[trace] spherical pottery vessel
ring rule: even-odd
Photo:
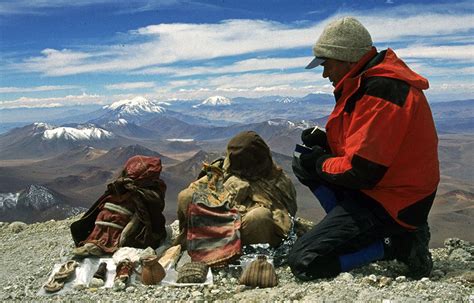
[[[166,273],[163,267],[158,261],[158,256],[150,256],[141,260],[142,269],[141,276],[141,280],[143,284],[148,285],[154,285],[160,283],[163,279],[165,277]]]

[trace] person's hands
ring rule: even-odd
[[[315,127],[310,127],[312,128],[305,129],[301,134],[301,139],[305,146],[312,147],[316,145],[326,147],[327,145],[327,140],[326,133],[322,130],[318,128],[315,131]]]
[[[300,155],[300,159],[301,165],[305,171],[311,174],[316,174],[316,163],[319,158],[327,153],[323,148],[317,145],[316,145],[312,147],[312,151],[308,153],[302,154]]]
[[[314,146],[311,151],[306,153],[302,153],[298,156],[293,156],[292,167],[293,171],[295,175],[301,183],[310,187],[313,187],[320,183],[320,180],[317,174],[316,169],[316,162],[322,155],[327,154],[326,151],[319,146]]]
[[[299,181],[303,184],[310,187],[315,185],[319,182],[317,182],[314,174],[311,174],[304,169],[301,163],[301,159],[295,156],[294,155],[292,162],[292,168],[293,172]]]

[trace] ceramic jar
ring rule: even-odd
[[[141,260],[142,271],[141,272],[141,280],[143,284],[148,285],[153,285],[157,284],[162,281],[166,274],[164,269],[158,261],[158,256],[150,256]]]

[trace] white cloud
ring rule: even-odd
[[[126,13],[128,14],[136,12],[142,12],[154,10],[164,7],[169,7],[175,5],[189,5],[193,3],[193,1],[170,0],[158,0],[160,1],[146,0],[120,1],[114,0],[76,0],[72,1],[68,0],[3,0],[0,4],[0,14],[10,15],[15,14],[39,14],[45,11],[61,8],[90,6],[110,3],[117,6],[116,10],[120,13]]]
[[[229,65],[219,66],[196,66],[184,69],[180,67],[173,68],[167,67],[159,68],[151,68],[133,72],[133,74],[167,74],[180,77],[198,75],[219,74],[248,72],[270,70],[282,70],[296,68],[302,68],[312,60],[312,57],[297,57],[295,58],[254,58],[235,62]]]
[[[0,109],[17,108],[34,108],[51,107],[70,106],[75,105],[98,104],[104,104],[105,98],[99,95],[91,95],[83,93],[82,95],[69,95],[62,97],[33,98],[23,97],[13,100],[4,101],[0,101]]]
[[[425,77],[433,78],[442,76],[443,78],[446,77],[455,78],[459,76],[459,75],[463,75],[468,78],[474,76],[474,66],[463,67],[457,68],[459,67],[436,67],[421,63],[416,63],[408,65],[414,70],[421,75]]]
[[[287,85],[281,85],[279,86],[260,86],[253,88],[234,88],[230,87],[224,88],[208,88],[186,89],[179,89],[181,90],[163,92],[162,98],[187,99],[195,100],[198,99],[203,99],[216,94],[232,98],[235,97],[260,97],[268,95],[275,95],[299,97],[304,96],[310,93],[322,92],[331,94],[333,89],[322,85],[317,86],[294,87]]]
[[[179,23],[150,25],[127,32],[121,38],[131,42],[118,45],[90,45],[66,49],[44,49],[39,55],[18,61],[15,65],[17,72],[24,73],[36,72],[48,76],[59,77],[69,75],[105,73],[143,75],[158,75],[159,82],[128,82],[103,84],[105,89],[113,90],[153,89],[155,96],[183,98],[192,98],[213,92],[227,92],[235,95],[275,93],[304,94],[312,89],[330,92],[332,89],[320,75],[302,70],[311,58],[311,47],[328,21],[343,15],[354,15],[364,23],[372,34],[374,42],[378,45],[387,45],[393,47],[399,56],[408,61],[415,71],[440,78],[443,83],[455,83],[456,72],[472,76],[474,47],[472,13],[472,3],[464,2],[446,5],[388,5],[386,9],[362,11],[341,12],[319,22],[298,22],[286,24],[267,20],[227,20],[216,23]],[[65,0],[44,0],[40,1],[20,0],[18,6],[30,4],[34,7],[59,7],[67,5]],[[63,86],[40,86],[22,90],[18,87],[2,87],[0,92],[29,92],[68,89]],[[85,5],[92,4],[93,0],[79,0]],[[458,67],[463,63],[468,63],[463,67]],[[47,104],[58,103],[54,100]],[[98,0],[105,3],[110,0]],[[141,3],[143,7],[147,7],[146,3]],[[451,6],[454,10],[445,10]],[[301,68],[301,72],[293,71]]]
[[[322,91],[328,93],[332,93],[333,87],[329,85],[327,80],[322,78],[319,74],[320,71],[309,71],[290,73],[283,71],[282,72],[264,73],[250,73],[215,76],[199,79],[187,79],[170,81],[154,91],[161,96],[166,96],[181,99],[199,99],[208,97],[212,93],[225,93],[226,96],[233,97],[241,96],[254,97],[263,96],[267,94],[279,94],[291,96],[302,96],[317,91]]]
[[[164,24],[148,26],[131,32],[132,35],[138,35],[147,37],[149,41],[143,43],[120,46],[111,46],[105,50],[101,47],[100,51],[87,53],[79,51],[46,49],[42,52],[42,56],[31,58],[17,66],[20,68],[42,73],[51,76],[56,76],[95,72],[127,71],[150,66],[174,63],[184,61],[207,60],[220,57],[233,56],[264,51],[302,47],[308,45],[308,40],[319,26],[315,25],[305,28],[299,28],[274,22],[255,20],[228,20],[215,24]]]
[[[474,91],[474,83],[470,82],[466,83],[440,83],[431,87],[430,89],[434,92],[468,92],[472,94]]]
[[[464,80],[466,81],[460,82],[455,80],[448,82],[447,81],[433,82],[430,83],[430,89],[426,93],[429,101],[444,101],[457,100],[474,99],[474,83],[468,79]]]
[[[129,32],[130,35],[146,38],[147,42],[133,43],[124,45],[100,46],[94,51],[84,51],[45,49],[40,56],[29,58],[16,67],[52,76],[70,75],[82,73],[128,71],[178,63],[188,62],[190,72],[200,73],[199,68],[192,70],[193,60],[208,60],[225,57],[252,54],[271,51],[288,51],[295,48],[307,48],[310,56],[310,47],[328,20],[303,26],[299,23],[291,24],[284,24],[277,22],[257,20],[227,20],[214,24],[186,24],[182,23],[151,25]],[[467,33],[474,29],[471,15],[436,14],[424,13],[402,18],[398,16],[387,16],[387,11],[381,11],[376,14],[355,13],[372,33],[374,41],[382,43],[404,39],[408,41],[429,37],[434,43],[433,36]],[[244,61],[231,68],[245,70]],[[222,66],[222,72],[226,72],[226,68]]]
[[[313,77],[311,72],[303,72],[301,73],[277,73],[255,74],[246,74],[235,76],[230,75],[217,77],[208,80],[208,82],[211,86],[226,87],[230,87],[253,88],[259,86],[270,86],[294,84],[298,83],[302,86],[310,83],[314,83],[315,78],[320,78],[318,77]]]
[[[115,2],[112,0],[76,0],[72,1],[64,0],[40,0],[42,1],[34,0],[5,0],[0,3],[0,14],[33,14],[38,13],[42,10],[47,9],[53,9],[63,7],[75,7],[93,5],[104,3]]]
[[[75,89],[80,87],[73,85],[49,85],[51,86],[47,86],[25,87],[0,87],[0,93],[21,93],[36,92],[53,91],[62,90]]]
[[[474,62],[474,45],[462,45],[440,46],[415,46],[399,49],[398,48],[397,53],[400,57],[407,58],[420,58],[431,59],[454,60],[464,60]]]
[[[467,33],[474,28],[474,22],[472,22],[472,15],[468,13],[463,14],[437,13],[432,13],[414,12],[414,14],[409,16],[387,16],[387,11],[383,11],[379,13],[371,15],[356,13],[356,17],[366,26],[375,42],[389,42],[398,41],[402,39],[414,39],[415,41],[421,37],[429,37],[433,43],[438,42],[432,38],[441,35],[447,35],[463,33]]]
[[[119,83],[106,85],[105,88],[109,90],[130,90],[139,89],[154,88],[156,83],[152,82],[125,82],[123,83]]]

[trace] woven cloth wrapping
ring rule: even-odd
[[[229,207],[228,194],[223,185],[223,171],[217,167],[212,167],[208,174],[209,182],[205,183],[197,183],[195,189],[192,200],[187,211],[188,228],[187,235],[187,247],[188,253],[193,261],[198,261],[203,262],[211,266],[220,266],[225,264],[241,254],[241,242],[239,229],[241,224],[240,215],[236,209]]]
[[[156,248],[166,236],[164,211],[166,184],[160,178],[162,167],[160,158],[137,155],[128,159],[119,177],[113,182],[107,185],[107,190],[79,220],[71,224],[71,232],[76,246],[82,246],[87,243],[92,243],[99,247],[104,253],[113,253],[120,247],[128,246],[129,247],[144,248],[149,247]]]

